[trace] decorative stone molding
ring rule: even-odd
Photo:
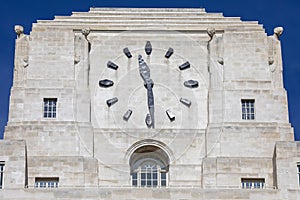
[[[17,35],[17,38],[21,38],[24,34],[24,30],[23,26],[19,25],[15,25],[15,28],[14,29]]]
[[[165,152],[168,157],[169,161],[169,163],[172,163],[175,159],[174,155],[172,151],[167,145],[162,142],[156,140],[150,139],[146,139],[137,142],[130,147],[126,152],[125,156],[124,160],[125,159],[127,163],[130,163],[130,159],[133,154],[138,148],[146,146],[155,146],[159,148]]]
[[[269,56],[268,61],[270,66],[271,65],[274,63],[274,57],[273,56]]]
[[[219,64],[223,65],[224,64],[224,60],[223,57],[218,57],[217,61],[218,61]]]
[[[207,27],[207,34],[209,35],[210,39],[211,41],[216,33],[215,29],[213,27],[209,27],[208,29]]]
[[[90,28],[83,28],[82,31],[82,33],[85,37],[87,40],[87,37],[90,33]]]
[[[277,27],[275,28],[274,29],[274,37],[279,40],[279,38],[282,34],[284,29],[282,28],[284,27]]]

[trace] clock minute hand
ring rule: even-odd
[[[147,65],[143,59],[141,55],[138,56],[139,66],[139,71],[141,76],[144,81],[144,84],[147,90],[147,97],[148,107],[150,115],[151,122],[149,126],[150,127],[154,128],[154,97],[152,89],[154,83],[150,77],[150,69]]]

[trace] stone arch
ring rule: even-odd
[[[153,152],[160,153],[166,157],[168,164],[171,164],[175,159],[173,154],[171,150],[167,145],[162,142],[156,140],[150,139],[144,139],[146,140],[142,140],[135,143],[128,149],[125,156],[125,160],[130,164],[132,161],[134,154],[134,153],[138,153],[140,151]]]

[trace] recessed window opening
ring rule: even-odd
[[[298,184],[300,188],[300,163],[297,164],[297,167],[298,171],[297,169],[298,176]]]
[[[136,150],[131,157],[130,161],[131,175],[131,182],[132,186],[139,187],[166,187],[168,184],[169,160],[167,154],[161,149],[155,146],[144,146]]]
[[[35,187],[38,188],[57,188],[59,183],[59,178],[57,177],[39,177],[35,178]]]
[[[265,186],[265,179],[263,178],[242,178],[241,180],[241,184],[242,188],[247,189],[263,189]]]
[[[57,104],[57,98],[44,98],[44,112],[43,114],[44,118],[56,118]]]
[[[5,162],[4,161],[0,161],[0,189],[3,189],[4,185],[4,176],[5,166]]]
[[[253,99],[243,99],[241,100],[242,112],[242,119],[245,120],[254,120],[255,118],[255,100]]]

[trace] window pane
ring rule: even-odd
[[[137,186],[137,180],[132,180],[132,184],[133,186]]]
[[[137,178],[137,173],[133,173],[132,175],[132,179],[136,180]]]
[[[151,186],[152,184],[151,185],[151,180],[148,180],[147,182],[147,186]]]
[[[166,179],[166,173],[162,172],[161,175],[161,179]]]
[[[141,179],[146,179],[146,174],[145,173],[141,173]]]

